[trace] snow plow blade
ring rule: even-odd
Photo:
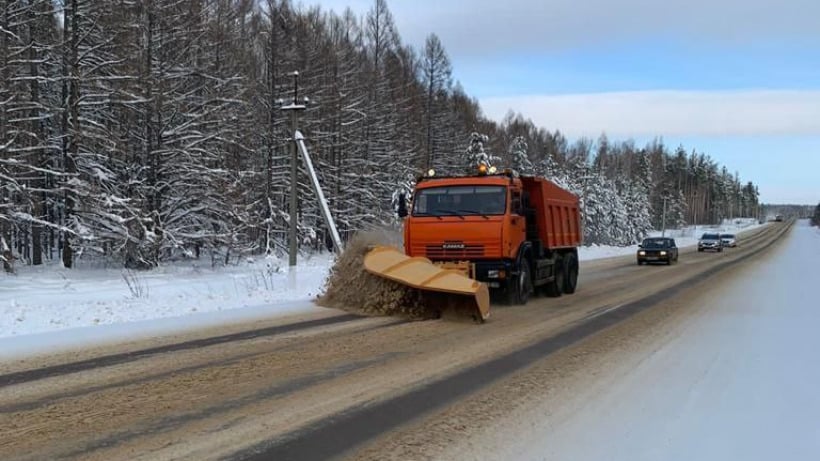
[[[378,246],[367,253],[364,259],[365,269],[370,273],[419,290],[443,293],[455,296],[447,296],[441,300],[442,306],[437,306],[443,310],[453,308],[460,313],[466,312],[478,322],[482,322],[488,318],[490,309],[489,292],[487,286],[456,271],[441,268],[432,263],[429,259],[421,257],[409,257],[394,247]]]

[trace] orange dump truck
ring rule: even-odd
[[[409,210],[402,202],[399,211],[400,216],[405,217],[404,230],[405,255],[393,256],[395,263],[407,273],[414,273],[413,265],[430,272],[430,263],[450,273],[457,272],[505,296],[511,304],[524,304],[535,291],[551,296],[575,293],[579,269],[577,248],[583,241],[578,197],[544,178],[516,176],[507,170],[501,174],[490,174],[485,167],[476,176],[446,177],[427,176],[418,180]],[[428,276],[427,272],[410,285],[425,288],[425,282],[450,274]],[[409,280],[404,275],[391,278],[400,282]],[[383,276],[381,268],[370,271]]]

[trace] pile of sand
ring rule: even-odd
[[[350,241],[332,269],[325,288],[325,293],[317,299],[317,303],[322,306],[340,309],[359,314],[377,316],[396,316],[414,319],[429,319],[441,317],[441,303],[436,293],[425,293],[370,274],[364,268],[363,262],[365,254],[375,246],[385,244],[386,238],[383,233],[375,232],[359,233]]]

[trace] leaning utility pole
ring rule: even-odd
[[[290,175],[291,184],[289,214],[289,266],[294,267],[297,263],[297,253],[298,249],[297,230],[298,178],[298,150],[296,133],[298,132],[298,112],[306,109],[305,104],[299,104],[298,97],[298,80],[299,72],[295,71],[291,74],[294,78],[294,94],[292,103],[282,107],[282,109],[291,112],[292,148],[290,164],[291,168]],[[306,97],[304,102],[308,102]]]

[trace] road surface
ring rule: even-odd
[[[556,299],[535,299],[526,306],[495,308],[491,321],[481,326],[450,321],[407,322],[389,318],[361,319],[333,311],[126,344],[0,364],[0,459],[158,460],[163,459],[417,459],[486,458],[493,448],[502,458],[506,449],[533,446],[530,442],[509,442],[533,429],[553,432],[550,422],[577,412],[568,401],[586,407],[589,395],[608,394],[611,388],[601,378],[611,361],[624,361],[626,368],[612,368],[626,375],[630,361],[610,356],[617,351],[639,351],[654,340],[664,341],[664,325],[689,325],[702,309],[699,298],[742,276],[741,272],[781,253],[794,241],[788,225],[768,225],[742,238],[739,248],[715,255],[683,251],[679,265],[638,267],[630,257],[585,264],[577,294]],[[534,459],[551,458],[541,450],[514,452]],[[521,413],[539,407],[544,413]]]
[[[773,460],[820,460],[820,368],[817,356],[820,346],[820,300],[817,289],[820,284],[820,231],[801,222],[777,250],[732,274],[722,274],[670,322],[662,322],[649,334],[637,332],[635,340],[608,346],[605,338],[586,344],[575,353],[596,353],[579,371],[562,377],[541,395],[531,392],[528,402],[455,444],[443,456],[447,459],[585,460]]]

